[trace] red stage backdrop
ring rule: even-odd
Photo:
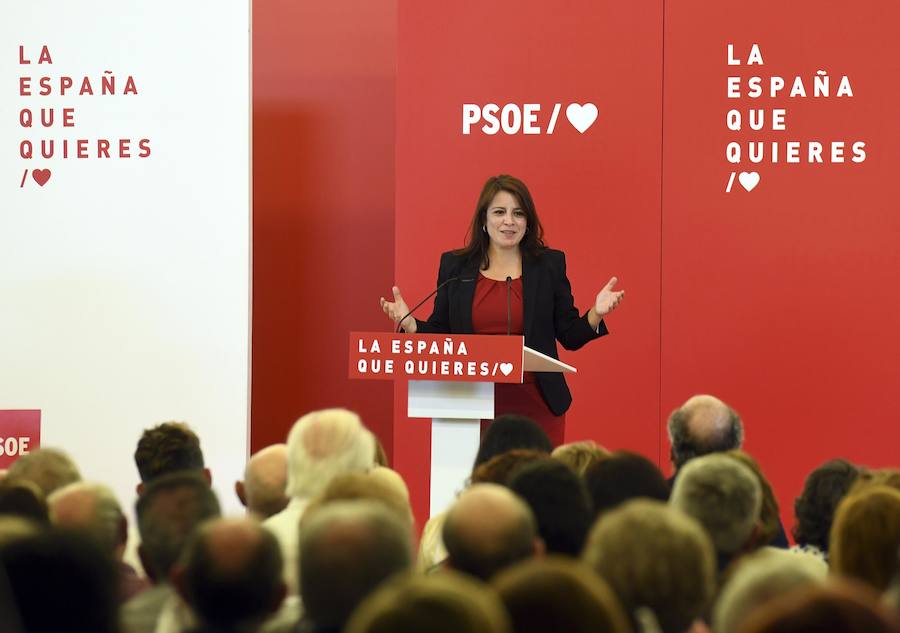
[[[347,380],[347,332],[390,328],[376,304],[396,281],[410,304],[434,289],[439,253],[462,245],[478,192],[488,175],[512,173],[530,185],[551,246],[565,251],[577,304],[584,310],[610,275],[618,275],[627,300],[608,322],[612,334],[563,359],[580,369],[570,381],[575,401],[568,415],[567,440],[592,438],[608,447],[638,450],[669,469],[665,421],[670,411],[693,393],[712,392],[735,406],[746,420],[748,445],[774,483],[788,527],[804,474],[835,455],[880,466],[894,458],[896,406],[888,401],[898,377],[899,336],[893,322],[898,309],[898,183],[888,159],[900,151],[900,125],[891,109],[900,94],[892,78],[899,66],[892,44],[900,8],[877,0],[855,3],[757,0],[752,7],[703,3],[576,1],[550,11],[545,2],[370,3],[363,0],[296,2],[256,3],[254,17],[254,271],[252,448],[282,439],[292,420],[312,408],[342,404],[358,409],[383,441],[409,484],[419,520],[427,516],[429,422],[405,419],[405,389],[376,381]]]
[[[391,451],[391,386],[384,382],[347,380],[347,336],[351,330],[376,330],[386,326],[377,299],[393,276],[394,118],[396,51],[396,6],[392,1],[320,0],[299,3],[286,0],[254,2],[253,29],[253,154],[254,220],[251,451],[284,439],[294,420],[312,409],[341,406],[357,410]]]
[[[826,459],[838,456],[873,465],[897,464],[897,406],[893,396],[899,378],[900,336],[894,323],[900,306],[900,259],[898,255],[900,182],[895,174],[900,142],[900,126],[892,105],[898,102],[896,36],[900,5],[871,0],[856,3],[759,0],[748,6],[687,0],[666,5],[662,297],[662,409],[667,412],[694,392],[712,392],[732,404],[744,417],[748,451],[756,457],[776,488],[786,526],[793,525],[793,500],[801,490],[804,475]],[[761,94],[755,97],[754,78],[758,76]]]

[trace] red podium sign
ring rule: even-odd
[[[523,379],[523,360],[524,336],[399,334],[379,332],[351,332],[349,346],[349,375],[350,379],[456,381],[506,383],[521,383]]]

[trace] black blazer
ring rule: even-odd
[[[566,275],[565,255],[562,251],[547,249],[540,256],[532,257],[523,254],[522,265],[525,345],[558,360],[556,340],[567,350],[577,350],[588,342],[609,333],[602,320],[596,333],[587,320],[587,313],[580,315],[575,307],[570,284]],[[469,334],[473,333],[472,310],[476,281],[480,273],[478,262],[467,262],[450,251],[441,255],[438,285],[458,276],[459,281],[452,281],[438,291],[431,316],[425,321],[417,320],[417,332]],[[562,373],[536,373],[537,383],[546,403],[554,415],[562,415],[570,406],[572,397]]]

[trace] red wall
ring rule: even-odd
[[[891,108],[898,100],[892,26],[898,23],[900,7],[874,0],[855,3],[757,0],[752,6],[684,0],[680,3],[579,0],[549,12],[546,2],[407,2],[256,2],[254,20],[254,268],[252,447],[280,440],[295,417],[313,408],[342,404],[359,410],[393,453],[396,466],[409,482],[419,518],[427,513],[429,423],[405,418],[405,388],[346,380],[346,332],[390,327],[375,303],[396,281],[410,302],[433,289],[439,253],[462,244],[478,191],[488,175],[511,172],[530,184],[551,246],[565,250],[577,303],[584,309],[611,274],[619,275],[627,300],[609,320],[612,335],[562,359],[577,366],[566,439],[594,438],[609,447],[637,449],[668,468],[664,421],[671,410],[695,392],[712,392],[734,405],[745,418],[749,451],[758,457],[779,494],[786,525],[805,473],[834,455],[878,466],[896,459],[893,390],[899,379],[900,336],[897,332],[900,219],[895,210],[899,185],[890,158],[900,153],[900,125]],[[560,115],[553,135],[461,134],[462,103],[540,103],[539,126],[545,131],[553,104],[595,103],[599,119],[581,135]],[[866,141],[867,159],[861,164],[728,163],[724,155],[728,141]],[[855,97],[818,99],[727,99],[726,76],[803,75],[808,82],[822,68],[833,78],[850,75]],[[786,108],[786,130],[729,132],[724,117],[730,108]],[[727,66],[726,44],[745,56],[756,41],[766,62],[759,68]],[[735,182],[731,193],[724,193],[731,172],[757,171],[761,181],[750,193]]]
[[[396,4],[388,1],[374,3],[355,0],[303,1],[269,0],[253,3],[253,290],[251,450],[285,439],[287,430],[299,416],[318,407],[345,406],[360,412],[367,424],[390,446],[392,406],[390,384],[346,380],[346,346],[350,330],[381,329],[384,325],[376,300],[393,275],[394,136],[396,51]]]

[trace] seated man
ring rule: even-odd
[[[202,522],[220,515],[220,508],[214,492],[210,488],[206,479],[199,474],[188,472],[177,472],[156,479],[147,485],[136,504],[137,521],[142,542],[139,546],[139,555],[148,576],[154,584],[153,588],[138,595],[123,605],[120,613],[123,633],[153,633],[163,609],[177,597],[170,581],[170,573],[189,537]]]
[[[214,519],[200,527],[191,538],[173,575],[178,591],[191,607],[200,623],[195,632],[255,631],[268,616],[278,610],[286,592],[282,577],[282,560],[278,545],[274,537],[257,522],[246,518]]]
[[[107,486],[95,483],[76,482],[55,491],[48,499],[51,521],[57,526],[84,532],[94,539],[115,564],[119,582],[119,598],[123,603],[149,588],[150,584],[146,579],[138,577],[134,569],[123,560],[128,531],[128,521],[113,493]]]
[[[449,510],[443,529],[443,539],[448,553],[447,566],[486,581],[499,571],[519,561],[544,553],[544,545],[537,532],[537,524],[532,512],[524,502],[507,488],[494,484],[476,484],[467,489]]]
[[[740,555],[755,548],[759,527],[762,492],[758,479],[750,469],[742,463],[725,455],[713,454],[693,459],[682,468],[672,491],[670,505],[697,520],[709,534],[716,551],[719,571],[724,571],[727,566]]]

